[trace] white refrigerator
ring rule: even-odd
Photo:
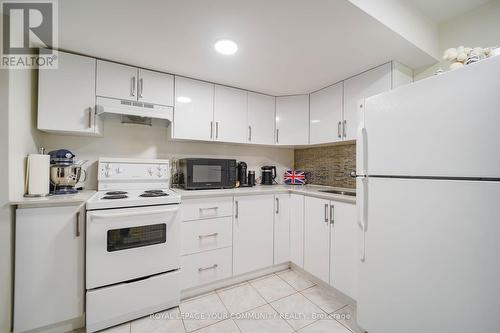
[[[423,333],[500,332],[500,56],[498,56],[361,101],[359,106],[360,126],[357,139],[357,194],[358,222],[361,234],[359,273],[360,283],[357,307],[359,325],[370,333]]]

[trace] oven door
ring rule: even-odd
[[[179,205],[163,205],[165,206],[144,207],[87,211],[86,267],[86,288],[90,289],[127,281],[180,268],[180,216]]]
[[[214,189],[223,188],[227,182],[227,160],[215,159],[202,159],[198,160],[194,159],[192,160],[188,160],[187,167],[187,175],[185,185],[185,189]]]

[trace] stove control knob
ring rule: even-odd
[[[110,170],[112,167],[113,166],[109,163],[107,163],[105,167],[107,169],[105,170]]]
[[[123,173],[123,168],[119,167],[116,169],[116,173],[118,174]]]
[[[163,174],[160,170],[160,172],[158,172],[157,176],[158,174],[158,178],[160,178],[164,175]]]
[[[112,174],[111,170],[106,170],[105,172],[105,176],[108,177],[110,177]]]
[[[159,171],[163,168],[162,167],[161,165],[158,165],[157,168]]]
[[[151,166],[148,170],[148,174],[151,176],[152,176],[154,172],[152,167]]]

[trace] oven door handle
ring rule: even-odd
[[[104,213],[97,213],[91,212],[90,215],[91,218],[96,219],[117,218],[124,217],[138,216],[153,215],[174,212],[178,211],[180,209],[177,207],[173,207],[167,209],[157,210],[130,212],[124,212],[116,213],[112,212]]]

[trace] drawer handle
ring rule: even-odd
[[[214,264],[214,265],[204,268],[198,268],[198,271],[201,272],[206,270],[215,269],[218,267],[218,264]]]
[[[199,208],[200,211],[207,210],[217,210],[220,208],[217,206],[215,206],[213,207]]]
[[[200,240],[201,239],[209,237],[214,237],[218,236],[219,233],[217,232],[214,233],[205,235],[200,235],[198,236]]]

